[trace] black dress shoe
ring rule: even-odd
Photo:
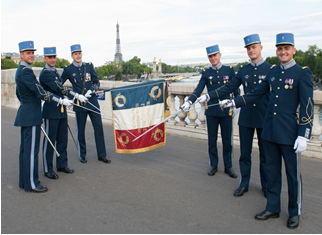
[[[80,157],[80,162],[85,163],[87,163],[87,160],[85,155],[84,157]]]
[[[270,218],[279,218],[279,213],[270,212],[265,210],[266,211],[261,212],[263,213],[257,214],[256,213],[255,219],[258,220],[266,220]]]
[[[105,163],[111,163],[111,160],[107,159],[109,158],[103,157],[99,157],[98,159],[99,161],[103,161]]]
[[[57,179],[60,177],[54,172],[45,172],[45,174],[44,175],[49,178],[52,179]]]
[[[243,196],[244,193],[247,192],[248,192],[248,187],[240,187],[234,192],[234,196],[238,197]]]
[[[262,192],[263,192],[265,199],[266,197],[267,189],[263,188],[262,187]]]
[[[229,176],[233,178],[237,178],[237,176],[231,167],[230,169],[226,168],[225,168],[224,172],[227,174],[229,174]]]
[[[47,187],[46,187],[39,185],[37,187],[31,190],[31,192],[39,193],[46,192],[48,191]]]
[[[299,225],[299,216],[295,216],[293,217],[289,217],[288,221],[287,222],[287,227],[291,229],[294,229],[298,227]]]
[[[208,172],[208,175],[211,176],[215,175],[215,174],[217,171],[217,166],[213,167],[212,166]]]
[[[74,173],[74,170],[67,167],[63,168],[58,168],[57,171],[59,172],[70,173]]]

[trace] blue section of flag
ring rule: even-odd
[[[97,99],[100,100],[105,100],[105,92],[98,94]]]
[[[163,95],[164,87],[164,79],[159,80],[155,80],[147,82],[142,83],[138,83],[128,86],[120,87],[111,89],[111,93],[113,110],[120,110],[136,108],[144,106],[152,105],[164,102],[164,93]]]

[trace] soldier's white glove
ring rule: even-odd
[[[233,120],[235,116],[237,116],[240,111],[240,108],[235,108],[234,106],[233,111],[233,116],[232,114]]]
[[[88,90],[85,95],[86,98],[91,98],[92,94],[91,96],[92,92],[91,90]]]
[[[231,107],[235,107],[235,103],[234,100],[224,99],[226,100],[219,101],[219,103],[220,107],[225,108]]]
[[[207,102],[211,99],[210,98],[208,94],[204,95],[203,95],[198,98],[197,99],[198,102],[200,103],[204,103],[206,100]]]
[[[306,138],[301,136],[298,136],[296,140],[294,146],[295,151],[296,149],[295,153],[300,153],[306,150],[307,146],[307,142],[310,141]]]
[[[190,106],[192,103],[189,99],[188,101],[184,101],[186,102],[180,107],[184,112],[188,112],[190,108]]]
[[[77,99],[82,103],[86,102],[88,100],[84,95],[80,95],[77,93],[76,92],[75,98]]]
[[[58,103],[61,104],[62,104],[67,107],[73,104],[73,101],[68,99],[69,98],[60,99],[62,98],[60,98]]]

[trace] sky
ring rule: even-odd
[[[286,32],[295,34],[295,48],[306,51],[309,45],[316,45],[322,50],[322,0],[264,0],[260,1],[250,0],[200,0],[196,1],[190,0],[70,0],[1,0],[1,52],[18,52],[18,42],[33,40],[36,50],[36,54],[42,55],[44,47],[56,46],[58,58],[63,58],[72,61],[70,53],[70,46],[74,44],[81,44],[83,55],[83,61],[93,63],[95,67],[102,66],[108,61],[113,61],[116,50],[116,24],[119,23],[120,31],[121,52],[125,61],[131,60],[135,55],[141,58],[141,62],[152,62],[154,58],[170,65],[198,63],[207,63],[206,47],[218,44],[222,55],[221,62],[226,63],[235,63],[248,61],[243,39],[246,35],[259,33],[263,47],[262,54],[264,58],[276,55],[275,50],[276,34]]]

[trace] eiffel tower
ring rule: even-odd
[[[120,61],[123,61],[123,57],[121,51],[120,43],[119,30],[119,25],[117,21],[116,29],[117,27],[117,31],[116,46],[116,51],[114,60],[116,64],[119,64]]]

